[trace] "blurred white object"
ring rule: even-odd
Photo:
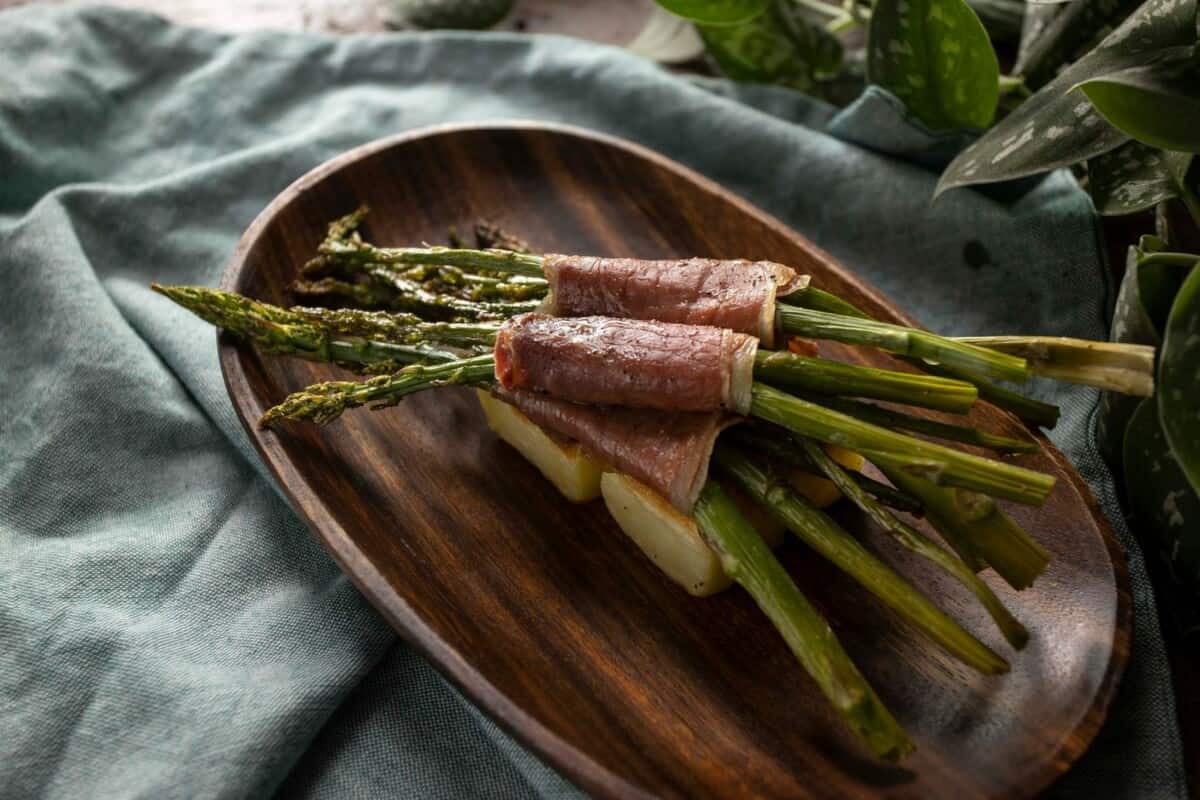
[[[665,63],[678,63],[697,57],[704,47],[690,24],[661,9],[651,0],[518,0],[511,12],[493,29],[566,35],[606,44],[624,46],[644,57]],[[385,14],[388,0],[107,0],[114,5],[138,8],[159,14],[178,23],[232,32],[259,30],[308,30],[340,33],[386,31]],[[0,9],[27,3],[31,0],[0,0]],[[70,0],[32,0],[36,2],[61,4]]]
[[[625,46],[634,53],[661,63],[676,64],[699,58],[704,53],[704,45],[694,27],[690,22],[672,14],[655,4],[651,10],[644,26],[635,38]]]

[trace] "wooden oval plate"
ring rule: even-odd
[[[1052,566],[1031,590],[1018,594],[988,578],[1033,636],[1025,652],[1012,653],[963,589],[879,539],[862,519],[843,509],[841,518],[1014,666],[1008,676],[985,678],[952,661],[800,543],[785,543],[780,556],[803,590],[828,615],[851,655],[917,743],[917,753],[900,766],[875,762],[848,737],[771,625],[740,588],[697,600],[672,585],[622,534],[599,503],[574,506],[487,428],[473,397],[461,388],[428,392],[381,413],[353,412],[325,428],[295,425],[277,433],[257,429],[260,413],[292,391],[339,374],[335,367],[260,355],[230,336],[220,337],[220,357],[230,395],[253,441],[297,509],[352,579],[409,642],[511,733],[580,786],[597,795],[627,797],[938,797],[1029,796],[1045,787],[1083,752],[1100,726],[1126,660],[1131,608],[1126,570],[1118,544],[1080,477],[1051,445],[1021,462],[1057,474],[1060,483],[1043,509],[1009,509],[1053,554]],[[450,226],[466,231],[481,216],[498,222],[544,251],[657,258],[699,256],[773,259],[811,273],[816,283],[889,320],[910,319],[800,235],[688,169],[632,144],[570,128],[519,124],[430,129],[362,146],[316,169],[283,192],[247,230],[224,277],[222,287],[275,303],[291,304],[287,288],[299,265],[312,256],[328,221],[366,202],[372,209],[363,234],[380,244],[442,243]],[[992,430],[1016,432],[1020,423],[987,406],[975,418]],[[860,352],[855,360],[889,365],[887,356]]]

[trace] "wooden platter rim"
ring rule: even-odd
[[[230,333],[217,332],[219,360],[226,389],[245,432],[289,501],[349,578],[404,638],[432,662],[433,666],[515,738],[590,793],[613,797],[649,798],[649,794],[598,763],[509,700],[413,612],[323,504],[304,501],[316,495],[303,474],[294,468],[275,435],[262,431],[247,400],[253,394],[240,356],[251,347]],[[258,214],[239,241],[223,272],[219,288],[236,292],[247,266],[247,256],[278,213],[307,191],[347,166],[417,140],[454,134],[523,131],[547,133],[615,148],[667,171],[768,226],[889,312],[895,322],[916,326],[920,323],[885,297],[880,291],[781,221],[699,173],[655,151],[621,138],[572,125],[516,119],[482,123],[447,123],[419,128],[359,145],[320,164],[290,184]],[[1039,429],[1030,429],[1043,449],[1063,471],[1084,500],[1105,545],[1117,593],[1116,615],[1106,668],[1088,709],[1063,739],[1057,751],[1024,776],[1024,796],[1036,795],[1069,769],[1087,749],[1104,723],[1128,661],[1133,607],[1130,580],[1124,552],[1098,502],[1081,475]]]

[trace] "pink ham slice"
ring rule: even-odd
[[[769,261],[690,259],[655,261],[550,254],[544,257],[543,270],[552,290],[544,310],[557,316],[570,317],[594,315],[713,326],[752,335],[771,348],[775,334],[775,298],[807,286],[808,276],[799,275],[791,268]]]
[[[744,415],[749,410],[756,341],[753,336],[713,327],[600,317],[560,318],[534,313],[511,318],[502,325],[495,345],[496,377],[502,388],[535,390],[572,402],[678,411],[730,411]]]
[[[619,472],[633,477],[657,491],[682,512],[690,513],[707,478],[709,462],[718,434],[739,418],[715,412],[674,413],[643,409],[582,405],[527,391],[513,391],[497,388],[494,395],[514,406],[541,427],[578,442],[590,456],[606,463]]]

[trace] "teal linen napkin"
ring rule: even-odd
[[[276,33],[230,37],[173,26],[155,17],[127,11],[28,7],[0,13],[0,482],[0,794],[13,797],[237,797],[250,796],[561,797],[577,791],[497,729],[397,638],[325,555],[269,482],[233,415],[219,372],[212,330],[145,288],[149,281],[214,284],[244,227],[280,189],[318,163],[367,140],[432,123],[517,117],[569,122],[630,138],[690,165],[781,218],[832,252],[932,327],[955,333],[1038,332],[1103,338],[1110,292],[1090,204],[1066,174],[1055,174],[1007,205],[976,192],[956,192],[929,206],[936,174],[924,166],[947,146],[909,125],[892,105],[871,93],[841,114],[791,92],[679,78],[620,51],[557,38],[457,34],[330,37]],[[1096,392],[1047,386],[1039,390],[1065,407],[1055,438],[1088,480],[1128,549],[1136,610],[1132,660],[1109,722],[1089,754],[1053,791],[1062,797],[1183,797],[1184,783],[1169,678],[1141,554],[1123,523],[1091,435]]]

